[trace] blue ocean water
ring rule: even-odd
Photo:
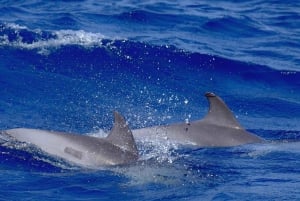
[[[101,137],[112,127],[112,111],[117,110],[125,116],[131,128],[135,128],[203,118],[209,106],[203,95],[208,91],[213,91],[224,99],[245,128],[268,140],[268,143],[225,148],[206,149],[181,147],[168,142],[155,142],[151,144],[141,141],[137,141],[141,159],[136,164],[97,170],[86,170],[45,154],[25,144],[10,144],[0,141],[0,200],[300,200],[300,194],[300,56],[300,1],[257,0],[239,1],[234,0],[192,1],[135,1],[125,0],[121,1],[65,0],[58,1],[20,0],[16,1],[0,1],[0,129],[27,127],[73,132]]]

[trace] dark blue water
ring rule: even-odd
[[[300,192],[300,20],[299,1],[290,2],[270,0],[234,1],[112,1],[57,1],[22,0],[16,1],[0,1],[0,129],[26,127],[66,131],[98,136],[103,136],[112,126],[112,111],[117,110],[125,116],[131,128],[135,128],[203,118],[209,106],[202,94],[208,91],[213,91],[224,99],[245,128],[270,141],[269,143],[228,148],[202,149],[180,147],[169,142],[137,142],[141,157],[137,164],[94,171],[86,170],[45,154],[28,145],[0,142],[0,200],[300,200]]]

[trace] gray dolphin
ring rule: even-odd
[[[114,111],[114,125],[109,135],[105,138],[100,138],[84,135],[50,131],[35,129],[19,128],[2,131],[1,133],[15,140],[32,144],[36,146],[45,152],[51,155],[57,156],[75,164],[85,167],[96,168],[100,166],[104,166],[126,164],[136,161],[138,158],[138,151],[131,131],[122,116],[118,113]]]
[[[178,123],[169,125],[161,126],[157,126],[131,130],[136,140],[144,140],[149,141],[165,140],[167,139],[177,144],[188,144],[195,145],[201,147],[220,147],[235,146],[243,144],[251,143],[255,143],[262,142],[263,139],[245,130],[239,123],[233,114],[220,97],[217,96],[213,93],[209,92],[205,94],[208,100],[210,105],[208,113],[203,119],[187,123]]]

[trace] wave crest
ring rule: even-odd
[[[30,50],[34,49],[38,49],[40,53],[45,53],[45,50],[49,50],[49,48],[56,48],[61,46],[70,45],[79,45],[85,47],[102,46],[103,39],[105,39],[104,35],[98,33],[94,33],[88,32],[81,30],[62,30],[50,32],[48,31],[44,31],[37,29],[31,30],[26,27],[11,23],[9,23],[0,25],[0,46],[9,46],[17,48],[29,49]]]

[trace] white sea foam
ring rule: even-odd
[[[102,40],[106,37],[100,33],[96,33],[88,32],[81,30],[61,30],[49,32],[49,35],[52,37],[45,38],[42,31],[38,29],[31,30],[24,26],[20,26],[16,24],[8,23],[10,24],[5,24],[4,28],[1,29],[9,29],[13,30],[14,40],[9,40],[10,36],[6,34],[0,35],[0,45],[12,46],[13,47],[32,50],[35,49],[39,50],[38,52],[43,54],[48,53],[49,49],[53,48],[57,48],[61,46],[68,45],[79,45],[85,47],[103,46]],[[25,30],[29,32],[36,36],[35,40],[29,42],[23,39],[21,32]],[[111,39],[112,42],[117,39]],[[110,43],[105,45],[111,45]]]
[[[259,144],[253,144],[247,145],[242,147],[242,149],[246,148],[248,151],[242,156],[249,156],[255,158],[278,152],[287,153],[299,154],[300,152],[300,142],[295,141],[293,142],[278,141],[276,142],[270,142]],[[238,147],[234,149],[241,149],[241,147]]]
[[[152,164],[144,163],[146,164],[142,164],[132,165],[126,168],[122,167],[117,167],[113,169],[114,171],[127,177],[130,178],[128,183],[125,185],[134,186],[138,186],[147,184],[151,183],[155,184],[174,185],[180,185],[186,183],[187,172],[184,168],[180,169],[177,169],[177,168],[173,166],[169,166],[166,164],[162,165],[156,164]],[[191,177],[194,175],[187,175]]]

